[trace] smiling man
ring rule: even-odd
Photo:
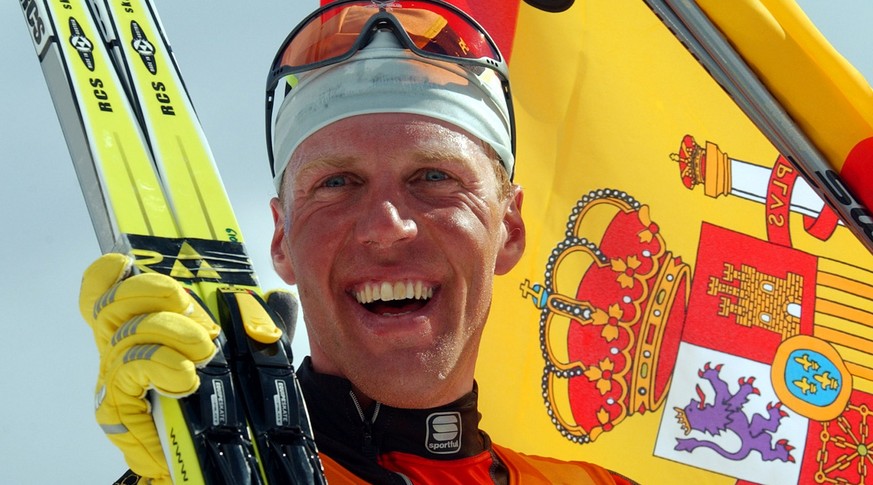
[[[268,141],[278,197],[271,201],[275,227],[271,250],[275,269],[286,282],[297,285],[312,351],[297,371],[329,483],[631,483],[596,465],[523,455],[492,443],[480,424],[474,374],[481,336],[491,306],[493,277],[508,272],[520,260],[525,244],[521,188],[511,183],[514,166],[514,124],[505,63],[488,35],[463,12],[438,1],[391,2],[341,1],[324,7],[307,18],[289,35],[276,57],[268,83]],[[199,330],[197,340],[209,343],[216,329],[197,314],[180,318],[177,326]],[[90,269],[83,284],[84,314],[114,279],[97,284]],[[129,446],[115,437],[133,467],[140,443],[153,441],[151,436],[138,435]],[[159,458],[134,471],[166,479]],[[193,363],[204,358],[202,350],[187,357]]]
[[[464,13],[437,2],[395,2],[381,9],[369,2],[339,2],[309,17],[288,37],[276,57],[268,86],[287,92],[276,114],[272,151],[278,197],[271,202],[275,224],[272,252],[275,269],[286,282],[297,285],[310,341],[311,357],[304,361],[298,373],[310,410],[315,437],[330,481],[389,483],[610,483],[623,480],[596,466],[523,456],[494,444],[480,428],[474,374],[480,341],[491,303],[494,276],[509,272],[521,258],[525,243],[521,188],[510,183],[514,167],[514,123],[505,64],[489,36]]]
[[[349,378],[360,401],[373,399],[392,406],[420,408],[449,403],[470,391],[478,345],[489,307],[493,274],[506,272],[519,260],[524,244],[524,230],[519,211],[521,192],[516,186],[503,195],[487,147],[460,128],[443,121],[414,114],[363,114],[333,122],[306,139],[293,154],[283,181],[283,197],[272,202],[276,223],[273,252],[276,269],[288,283],[297,284],[309,331],[312,367],[319,372]]]

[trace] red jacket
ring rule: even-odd
[[[633,484],[630,480],[596,465],[582,462],[571,462],[522,454],[492,443],[487,434],[478,428],[480,417],[477,407],[477,392],[475,388],[471,393],[448,405],[430,409],[400,409],[378,404],[369,409],[362,409],[351,391],[350,383],[344,379],[315,373],[306,358],[297,373],[307,402],[315,438],[329,484],[417,484],[430,485],[495,483],[500,484]]]

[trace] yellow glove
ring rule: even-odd
[[[107,254],[95,261],[84,273],[79,299],[80,312],[93,330],[100,357],[100,367],[96,389],[96,419],[111,441],[122,450],[129,467],[138,474],[151,479],[154,484],[171,484],[169,472],[146,397],[147,391],[151,389],[169,397],[183,397],[196,391],[200,383],[194,367],[205,365],[217,352],[213,340],[221,331],[206,311],[171,277],[154,273],[131,275],[134,260],[123,254]]]

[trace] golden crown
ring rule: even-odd
[[[651,220],[648,208],[622,192],[605,189],[584,196],[573,210],[565,237],[552,252],[547,264],[544,284],[532,284],[527,280],[521,285],[522,295],[532,299],[540,310],[540,338],[545,364],[542,384],[545,402],[553,423],[564,436],[575,442],[593,441],[601,433],[612,429],[629,415],[657,409],[662,403],[675,360],[689,292],[690,268],[669,252],[656,224]]]

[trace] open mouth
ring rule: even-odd
[[[366,283],[355,292],[356,300],[363,305],[365,309],[376,314],[386,316],[398,316],[414,312],[424,307],[433,296],[434,290],[433,286],[422,281],[408,280],[390,282],[386,281]]]

